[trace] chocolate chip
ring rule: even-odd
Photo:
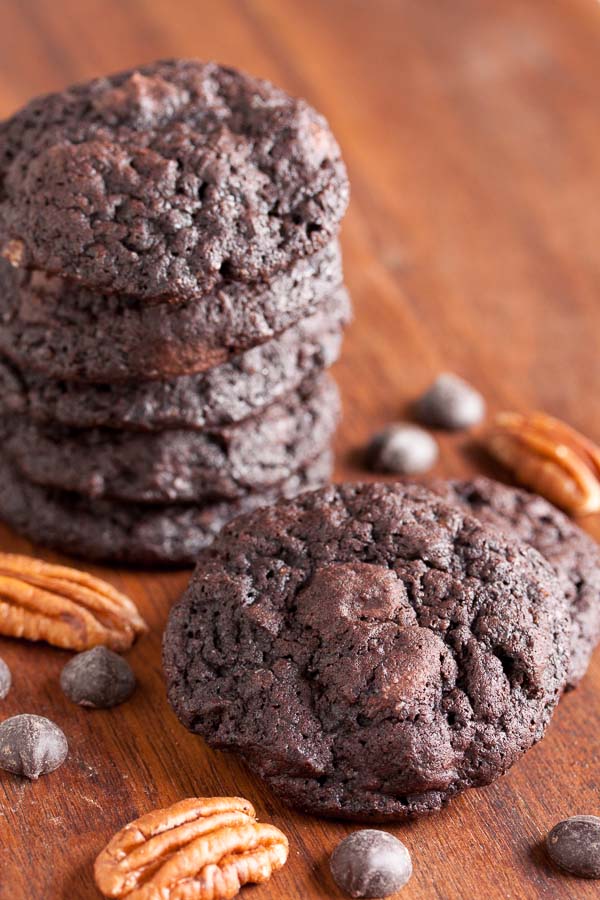
[[[330,865],[331,872],[336,884],[350,896],[356,898],[385,898],[400,890],[410,879],[412,872],[412,865],[410,853],[403,843],[387,832],[370,829],[355,832],[343,840],[336,848],[331,856]]]
[[[438,448],[435,439],[428,433],[419,427],[408,424],[398,424],[389,426],[373,438],[367,450],[367,464],[376,471],[387,472],[408,475],[421,473],[426,471],[434,465],[438,456]]]
[[[57,725],[48,719],[37,715],[23,714],[6,719],[0,726],[0,768],[15,774],[25,776],[34,780],[43,774],[47,774],[58,768],[66,759],[68,752],[68,745],[65,735]]]
[[[583,877],[596,879],[600,877],[600,817],[588,815],[577,815],[562,821],[555,825],[548,835],[546,841],[547,849],[550,857],[559,867],[573,874]]]
[[[72,701],[82,706],[97,708],[110,708],[128,700],[136,686],[135,676],[127,660],[102,645],[89,650],[78,654],[63,668],[60,679],[61,689]]]
[[[8,666],[2,658],[0,658],[0,700],[6,697],[10,689],[12,682],[12,678],[10,670]]]
[[[442,373],[431,386],[415,404],[415,413],[421,422],[431,427],[437,427],[455,430],[467,428],[480,422],[485,417],[485,403],[481,394],[460,377],[450,373]]]

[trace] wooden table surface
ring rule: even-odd
[[[163,56],[201,56],[240,66],[307,97],[328,116],[341,143],[350,171],[353,195],[343,234],[347,279],[357,310],[337,371],[346,414],[337,439],[337,477],[362,477],[356,452],[376,427],[402,416],[407,403],[443,368],[459,372],[481,388],[492,409],[542,407],[600,440],[600,4],[593,0],[134,0],[4,0],[0,5],[0,115],[8,114],[33,95],[84,78]],[[170,605],[188,580],[189,572],[158,573],[95,569],[133,596],[153,629],[128,655],[141,683],[134,700],[114,711],[87,712],[71,706],[58,689],[58,675],[69,655],[45,646],[2,640],[0,651],[13,670],[15,686],[0,708],[1,717],[27,711],[49,716],[65,729],[72,749],[66,765],[37,784],[0,775],[0,897],[4,900],[87,900],[97,896],[91,877],[92,860],[117,828],[148,810],[190,795],[241,794],[254,801],[262,818],[279,824],[291,838],[288,866],[267,885],[245,890],[247,898],[305,900],[340,896],[327,873],[327,854],[353,827],[300,815],[286,809],[233,759],[208,750],[180,727],[165,701],[159,661],[160,634]],[[544,741],[505,777],[488,789],[467,792],[439,816],[390,829],[407,843],[414,861],[414,876],[401,895],[409,900],[478,900],[482,898],[597,898],[598,884],[564,876],[549,866],[539,843],[553,823],[574,813],[599,813],[600,652],[580,688],[562,701]],[[482,469],[465,435],[444,437],[438,474],[457,475]],[[3,548],[43,552],[1,530]]]

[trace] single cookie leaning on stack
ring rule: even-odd
[[[235,750],[283,799],[313,813],[357,819],[402,819],[438,810],[459,791],[493,782],[542,736],[563,689],[568,665],[570,626],[565,595],[549,564],[529,545],[510,539],[419,485],[375,484],[331,486],[241,517],[229,524],[198,562],[191,584],[172,610],[164,636],[163,655],[170,702],[182,723],[219,749]]]
[[[0,125],[0,419],[3,440],[0,490],[4,520],[35,539],[41,532],[25,507],[34,499],[53,526],[43,538],[51,545],[95,557],[135,561],[188,562],[235,513],[325,482],[330,474],[330,444],[340,409],[335,387],[324,372],[337,358],[351,307],[343,283],[338,231],[348,198],[348,181],[338,147],[324,119],[309,106],[269,84],[216,64],[179,60],[160,62],[38,98]],[[83,538],[76,540],[69,516],[82,523]]]

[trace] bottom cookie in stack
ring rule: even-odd
[[[250,493],[235,500],[217,500],[203,504],[139,504],[104,500],[94,500],[75,493],[41,486],[27,480],[5,454],[0,454],[0,507],[3,521],[20,534],[35,542],[70,554],[100,561],[109,561],[140,565],[193,564],[200,550],[209,545],[224,525],[237,515],[323,485],[330,479],[332,470],[332,453],[326,449],[316,458],[303,464],[297,472],[263,492]]]
[[[324,484],[331,476],[330,444],[339,416],[339,396],[334,382],[324,372],[338,357],[343,327],[350,315],[348,296],[342,288],[312,316],[277,337],[203,373],[153,381],[128,381],[103,384],[55,380],[23,369],[6,359],[0,363],[3,457],[0,469],[0,511],[5,522],[31,539],[77,555],[138,564],[172,564],[192,562],[226,522],[238,514]]]

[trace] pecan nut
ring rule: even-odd
[[[254,809],[248,801],[235,797],[185,799],[168,808],[154,811],[130,823],[115,835],[96,860],[94,870],[96,884],[104,897],[134,900],[228,900],[236,895],[244,884],[266,882],[272,873],[284,865],[288,854],[287,837],[275,826],[257,823]]]
[[[500,462],[510,470],[518,481],[572,514],[580,515],[600,512],[600,448],[583,435],[561,421],[541,412],[535,412],[527,415],[511,412],[498,414],[484,440],[488,451]]]
[[[59,647],[78,651],[89,649],[97,645],[104,645],[116,651],[122,651],[130,647],[138,635],[146,631],[147,627],[133,602],[109,584],[87,573],[18,554],[0,553],[0,634],[32,640],[42,640]]]

